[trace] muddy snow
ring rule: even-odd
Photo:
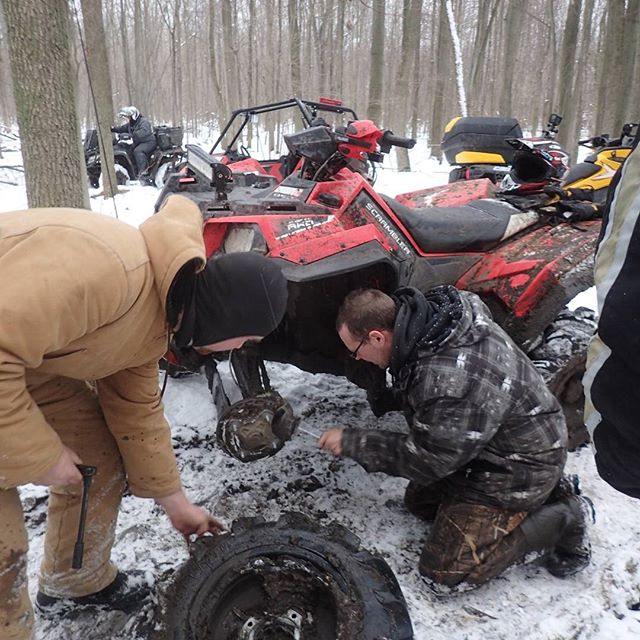
[[[337,459],[318,450],[314,435],[333,425],[404,430],[403,419],[396,413],[377,419],[370,412],[363,392],[342,378],[304,373],[288,365],[267,365],[274,386],[290,401],[301,420],[298,432],[275,457],[246,464],[227,457],[215,443],[216,414],[203,376],[169,381],[165,397],[166,414],[172,426],[175,449],[185,487],[192,499],[229,523],[238,517],[259,515],[273,521],[284,511],[302,511],[324,525],[335,520],[359,536],[364,547],[383,556],[395,573],[404,594],[417,640],[454,640],[509,639],[523,635],[532,640],[613,640],[640,637],[640,612],[629,608],[640,601],[640,502],[621,495],[598,478],[589,447],[570,453],[567,471],[580,474],[584,492],[594,500],[598,519],[592,530],[593,562],[582,574],[563,580],[555,579],[536,563],[511,568],[502,576],[474,592],[442,599],[436,598],[423,583],[415,567],[427,530],[425,524],[404,510],[403,497],[406,480],[366,472],[352,461]],[[119,567],[145,569],[161,593],[171,581],[173,572],[189,557],[185,543],[153,501],[126,496],[121,510],[113,556]],[[154,629],[157,612],[152,602],[134,617],[104,613],[63,622],[38,619],[37,640],[130,638],[147,637]],[[425,147],[417,146],[411,153],[416,171],[400,174],[391,169],[381,170],[376,188],[390,195],[447,182],[448,167],[426,159]],[[45,527],[46,490],[28,485],[22,489],[30,538],[29,572],[30,592],[35,595]],[[158,192],[152,187],[132,186],[116,199],[116,207],[93,193],[93,209],[136,225],[150,215]],[[0,185],[1,212],[27,207],[22,176],[12,172]],[[572,306],[594,306],[596,295],[591,290],[579,296]],[[221,372],[233,396],[233,382],[224,363]]]

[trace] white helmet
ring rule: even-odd
[[[140,114],[138,109],[134,106],[126,106],[121,108],[118,114],[119,117],[128,118],[135,120],[137,120]]]

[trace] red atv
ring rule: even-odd
[[[233,111],[230,118],[208,153],[219,162],[229,166],[235,172],[251,172],[261,175],[274,176],[279,183],[296,168],[299,158],[290,153],[279,154],[275,157],[270,157],[271,153],[267,152],[267,157],[255,158],[241,141],[246,138],[250,127],[259,124],[264,128],[274,128],[274,124],[280,130],[286,131],[287,126],[309,127],[320,120],[325,123],[329,120],[338,125],[345,120],[345,115],[350,120],[358,120],[355,110],[342,105],[341,101],[323,97],[317,102],[294,97],[283,101],[238,109]]]
[[[573,314],[563,308],[576,294],[592,285],[593,253],[601,222],[553,223],[535,211],[523,211],[494,197],[496,187],[488,180],[464,181],[390,198],[377,193],[363,174],[354,168],[368,161],[379,162],[393,145],[411,148],[415,142],[378,129],[372,121],[360,120],[343,127],[313,126],[283,137],[291,154],[298,160],[298,168],[280,183],[275,177],[234,171],[197,147],[187,144],[188,171],[170,176],[155,208],[171,193],[179,192],[197,202],[205,219],[204,238],[208,255],[236,251],[256,251],[276,259],[289,281],[289,300],[286,316],[277,330],[260,343],[231,353],[231,363],[245,398],[270,389],[263,360],[291,363],[308,372],[344,375],[365,389],[374,413],[381,414],[385,385],[384,371],[350,356],[335,332],[336,312],[346,293],[357,287],[372,286],[391,292],[402,284],[424,289],[447,282],[479,294],[496,319],[542,370],[550,387],[563,403],[575,444],[586,438],[582,425],[582,377],[588,340],[595,326],[592,312],[583,309]]]

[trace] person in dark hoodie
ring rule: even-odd
[[[157,145],[156,139],[152,125],[148,118],[142,116],[137,108],[133,106],[128,106],[122,108],[117,115],[124,120],[124,124],[111,127],[111,132],[116,133],[125,133],[131,136],[133,144],[133,152],[137,173],[137,178],[143,182],[147,180],[147,171],[149,159]]]
[[[592,505],[580,494],[576,479],[562,477],[567,454],[567,431],[562,409],[531,362],[492,319],[489,311],[476,295],[447,285],[423,293],[407,286],[391,296],[372,288],[351,292],[342,303],[335,323],[340,337],[353,358],[366,361],[391,371],[395,408],[404,410],[409,426],[408,434],[375,429],[330,428],[320,436],[319,445],[331,454],[352,458],[370,472],[383,472],[409,479],[404,502],[410,511],[432,522],[419,562],[419,570],[436,593],[458,591],[479,586],[535,550],[543,553],[546,567],[554,576],[565,577],[586,568],[591,558],[587,526]]]
[[[595,259],[594,275],[599,311],[598,328],[590,343],[585,374],[583,381],[585,392],[585,423],[591,434],[596,464],[600,476],[615,489],[629,496],[640,499],[640,422],[638,418],[638,390],[640,383],[640,226],[640,153],[638,133],[633,144],[635,148],[613,180],[607,205],[603,217],[603,224]]]
[[[172,335],[181,345],[207,353],[240,347],[246,340],[259,340],[275,329],[284,315],[287,302],[287,280],[273,260],[254,253],[228,254],[206,260],[200,209],[190,199],[173,194],[158,213],[136,228],[109,217],[75,209],[49,208],[3,213],[0,228],[0,271],[3,275],[3,294],[0,298],[0,637],[4,640],[27,640],[33,637],[34,616],[27,585],[28,538],[18,487],[30,483],[49,487],[49,508],[36,604],[45,615],[64,613],[78,607],[95,607],[132,612],[148,595],[150,589],[142,570],[121,571],[111,559],[118,513],[125,485],[133,495],[154,500],[166,513],[174,528],[187,538],[221,531],[222,522],[191,502],[183,489],[172,446],[170,427],[164,416],[158,377],[158,363]],[[74,568],[74,550],[82,492],[82,477],[77,463],[96,467],[89,497],[82,567]],[[52,247],[56,248],[56,260],[51,260]]]

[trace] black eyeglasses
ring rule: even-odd
[[[349,351],[350,357],[354,358],[352,359],[357,359],[359,350],[367,340],[369,336],[365,336],[360,342],[354,351]]]

